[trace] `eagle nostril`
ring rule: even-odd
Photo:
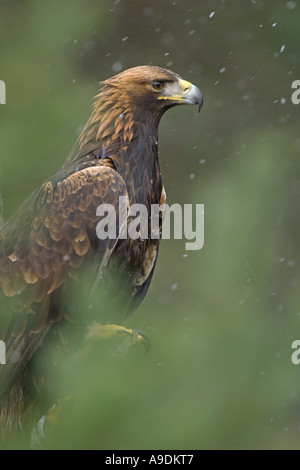
[[[182,92],[184,95],[188,93],[190,91],[191,87],[191,83],[187,81],[183,80],[182,79],[180,83],[182,91]]]
[[[185,95],[191,90],[191,86],[189,85],[188,85],[184,87],[183,90],[183,94]]]

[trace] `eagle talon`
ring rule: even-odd
[[[130,330],[136,335],[136,342],[142,344],[145,348],[146,355],[148,353],[151,347],[151,342],[149,337],[143,332],[139,330]]]
[[[32,429],[31,438],[31,448],[36,448],[43,445],[47,440],[52,430],[59,424],[62,412],[65,407],[66,403],[70,400],[71,397],[67,396],[66,397],[58,399],[56,403],[50,408],[46,414],[42,416]]]
[[[141,344],[145,347],[146,353],[149,351],[151,345],[150,340],[146,334],[140,331],[132,329],[128,329],[122,326],[113,324],[104,325],[94,322],[88,327],[85,339],[84,344],[80,350],[78,356],[79,360],[83,360],[86,356],[90,350],[93,345],[97,342],[105,340],[111,340],[117,337],[125,337],[129,340],[119,346],[119,352],[123,353],[127,351],[132,345],[137,344]]]

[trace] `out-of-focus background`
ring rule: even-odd
[[[117,361],[95,358],[87,375],[73,374],[74,388],[82,405],[79,416],[69,418],[69,437],[62,433],[57,447],[123,449],[300,448],[300,367],[291,362],[291,343],[300,337],[299,253],[300,179],[300,107],[291,103],[292,82],[300,78],[299,24],[300,1],[237,0],[104,1],[12,0],[0,2],[0,79],[6,82],[6,105],[0,105],[0,190],[3,216],[6,220],[41,182],[61,166],[89,115],[92,97],[96,94],[99,81],[134,65],[153,64],[171,69],[198,86],[204,94],[204,106],[199,116],[193,107],[176,107],[163,117],[160,127],[160,163],[169,203],[205,203],[205,245],[201,251],[185,251],[184,240],[164,240],[150,291],[135,315],[125,325],[142,330],[152,338],[152,349],[146,357],[141,348]]]

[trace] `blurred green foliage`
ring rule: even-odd
[[[194,108],[177,108],[167,113],[160,126],[160,162],[169,203],[205,203],[205,246],[200,252],[184,252],[184,240],[163,241],[156,270],[149,293],[135,315],[125,325],[143,330],[152,338],[152,349],[146,357],[139,346],[127,356],[117,359],[105,354],[95,355],[87,367],[76,367],[57,386],[58,391],[70,386],[80,407],[64,418],[52,447],[123,449],[300,448],[299,368],[291,363],[291,341],[300,338],[299,265],[300,166],[299,108],[291,103],[291,83],[300,77],[299,27],[300,5],[298,1],[283,1],[189,0],[140,2],[128,0],[107,1],[85,0],[46,0],[8,1],[0,0],[0,79],[6,82],[8,104],[0,106],[0,188],[6,220],[42,181],[62,165],[90,112],[90,103],[97,90],[97,82],[131,66],[151,63],[172,69],[201,88],[205,106],[198,117]]]

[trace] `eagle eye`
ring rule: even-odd
[[[162,90],[164,86],[164,82],[157,80],[152,83],[152,89],[155,91],[160,91]]]

